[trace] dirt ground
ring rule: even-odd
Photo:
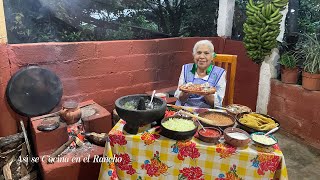
[[[288,171],[289,180],[320,180],[320,167],[319,169],[320,161],[320,150],[314,148],[307,145],[301,140],[283,131],[281,131],[275,134],[276,138],[278,138],[280,147],[284,155]]]

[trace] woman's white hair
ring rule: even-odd
[[[214,51],[214,46],[211,41],[207,40],[202,40],[198,41],[194,46],[193,49],[193,55],[195,55],[199,46],[201,45],[205,45],[208,46],[210,51],[212,51],[209,53],[213,53]]]

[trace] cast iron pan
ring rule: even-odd
[[[63,91],[61,82],[57,75],[50,71],[46,69],[36,66],[29,66],[21,69],[13,75],[8,83],[6,91],[6,95],[8,103],[13,110],[19,114],[24,116],[31,117],[43,115],[48,113],[54,109],[57,106],[61,99]]]

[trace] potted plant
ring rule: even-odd
[[[294,55],[289,52],[284,52],[286,53],[282,54],[279,60],[279,62],[281,65],[281,80],[283,83],[292,84],[296,84],[298,80],[298,76],[297,59]]]
[[[312,36],[314,35],[303,34],[303,37],[298,44],[298,52],[304,59],[303,65],[302,80],[302,87],[308,90],[312,90],[319,91],[320,89],[320,43],[317,38],[316,35]]]

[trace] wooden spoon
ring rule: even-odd
[[[195,115],[185,111],[181,111],[180,113],[184,114],[189,116],[200,120],[207,124],[211,124],[215,126],[217,126],[219,125],[213,124],[213,121],[199,116]]]

